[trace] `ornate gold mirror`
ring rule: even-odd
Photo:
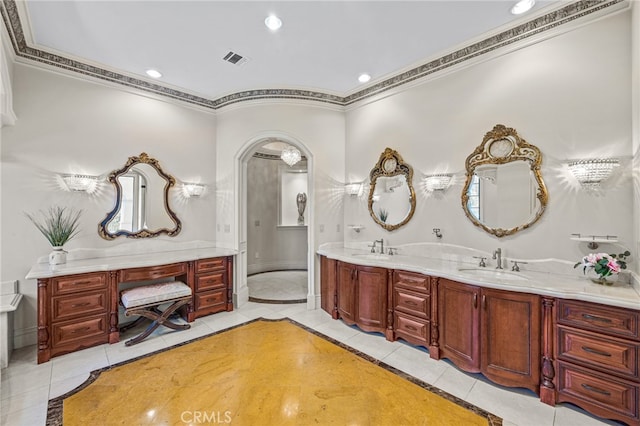
[[[415,193],[412,185],[413,171],[410,165],[406,164],[398,152],[387,147],[370,173],[370,188],[368,206],[370,214],[374,221],[389,232],[406,224],[414,214],[415,208]]]
[[[462,193],[462,206],[467,217],[477,226],[498,237],[510,235],[529,227],[538,221],[545,210],[548,202],[548,193],[540,172],[542,157],[540,150],[535,146],[528,143],[517,134],[516,130],[499,124],[485,135],[482,142],[466,160],[466,180]]]
[[[111,240],[122,235],[131,238],[141,238],[154,237],[164,233],[173,237],[181,231],[181,223],[169,205],[169,189],[175,185],[175,178],[163,171],[157,160],[150,157],[144,152],[137,157],[130,157],[123,168],[114,171],[110,174],[108,179],[115,186],[116,195],[114,208],[99,225],[98,233],[103,239]]]

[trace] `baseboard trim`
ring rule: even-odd
[[[37,325],[32,327],[18,329],[14,330],[13,336],[14,342],[14,349],[18,349],[20,348],[37,344]]]

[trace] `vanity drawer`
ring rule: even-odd
[[[69,321],[52,325],[52,347],[55,348],[59,346],[73,344],[78,348],[91,346],[93,344],[108,342],[108,327],[107,314],[97,316],[79,321]]]
[[[174,277],[187,274],[187,263],[185,262],[173,264],[149,267],[126,269],[120,271],[120,282],[127,282],[151,280],[156,279],[170,277]]]
[[[52,279],[52,294],[57,295],[75,293],[94,290],[106,289],[107,285],[107,273],[93,273],[91,274],[83,274],[61,277]]]
[[[394,312],[394,333],[396,337],[400,337],[410,342],[418,345],[422,345],[426,347],[429,343],[430,337],[430,322],[426,321],[403,314],[399,312]]]
[[[196,273],[211,271],[218,270],[226,270],[227,264],[227,257],[221,257],[219,258],[213,258],[197,260],[196,263]]]
[[[400,311],[426,319],[430,319],[430,296],[410,291],[403,288],[394,288],[394,309],[400,310]]]
[[[430,292],[431,287],[430,282],[430,277],[425,275],[410,272],[402,271],[394,271],[393,276],[393,282],[394,286],[399,286],[411,289],[415,291]]]
[[[218,288],[224,288],[226,279],[226,271],[219,271],[221,272],[210,273],[196,277],[196,291],[201,291],[212,290]]]
[[[226,309],[226,290],[221,290],[211,291],[194,295],[195,306],[195,310],[199,311],[224,310]]]
[[[106,313],[108,309],[107,306],[108,301],[107,290],[91,293],[82,293],[77,295],[61,296],[54,296],[52,299],[52,321],[58,321],[80,316],[85,316]]]
[[[562,327],[558,327],[558,357],[570,361],[582,362],[598,368],[603,368],[625,374],[633,378],[638,377],[638,349],[640,345],[626,341],[609,337],[595,335],[587,332],[580,332]]]
[[[638,385],[607,375],[596,373],[592,371],[566,364],[561,361],[558,364],[558,402],[565,401],[573,402],[574,398],[579,403],[587,403],[586,408],[592,408],[592,411],[606,411],[602,415],[608,417],[622,419],[628,423],[629,418],[611,416],[606,414],[607,411],[615,413],[638,420]]]
[[[640,312],[634,311],[608,306],[598,305],[586,302],[570,301],[559,299],[558,304],[558,323],[588,330],[626,337],[638,340],[640,337],[638,333],[638,319]]]

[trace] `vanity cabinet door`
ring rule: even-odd
[[[342,262],[338,262],[337,271],[337,300],[339,317],[349,324],[354,324],[355,319],[356,274],[357,269],[355,265]]]
[[[335,319],[337,318],[336,297],[336,273],[337,261],[323,256],[321,258],[321,308],[330,314]]]
[[[480,372],[480,312],[479,307],[480,291],[479,287],[464,284],[441,278],[439,282],[438,298],[440,349],[441,357],[448,358],[465,371]]]
[[[541,351],[540,344],[541,328],[541,304],[539,296],[530,294],[505,291],[486,288],[481,289],[481,370],[483,374],[493,381],[502,385],[524,387],[539,393]]]
[[[356,272],[357,290],[356,301],[356,323],[365,330],[370,331],[377,331],[384,332],[387,324],[387,270],[384,268],[358,266]]]

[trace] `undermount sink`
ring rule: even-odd
[[[475,276],[481,278],[493,278],[509,280],[520,281],[527,281],[530,279],[528,277],[516,272],[513,272],[502,270],[479,268],[459,268],[458,271],[471,276]]]
[[[366,259],[377,260],[389,260],[390,256],[385,254],[375,253],[354,253],[353,256],[354,256]]]

